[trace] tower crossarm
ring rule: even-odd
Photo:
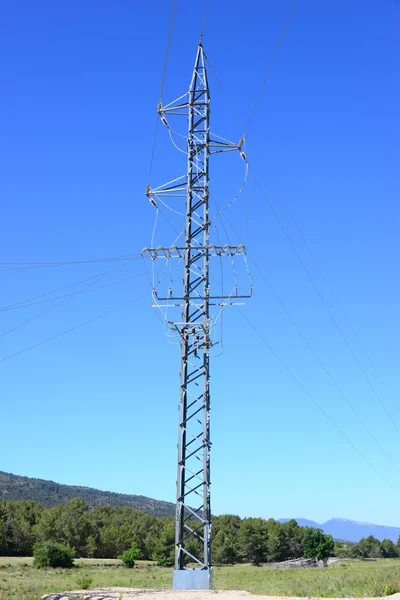
[[[233,246],[229,245],[219,246],[214,245],[202,246],[195,245],[192,249],[196,251],[199,255],[197,258],[204,257],[207,253],[209,257],[214,256],[246,256],[246,249],[244,245]],[[182,258],[187,248],[183,247],[172,246],[170,247],[144,248],[141,254],[144,255],[149,254],[152,260],[170,258]]]

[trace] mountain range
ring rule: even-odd
[[[327,534],[330,534],[334,539],[352,542],[357,542],[362,538],[367,537],[371,535],[380,540],[387,538],[396,543],[400,535],[400,527],[396,527],[386,526],[354,521],[338,518],[331,519],[322,524],[309,520],[301,518],[294,518],[300,526],[320,528]],[[285,522],[291,519],[280,519],[281,522]]]

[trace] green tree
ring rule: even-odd
[[[28,500],[22,500],[18,501],[0,501],[0,554],[5,555],[30,555],[32,552],[32,547],[35,540],[34,526],[40,518],[43,509],[38,503]]]
[[[322,560],[326,564],[327,559],[332,555],[334,548],[334,542],[332,537],[323,533],[322,529],[311,528],[307,528],[302,539],[302,545],[304,557],[309,558],[313,558],[317,560]]]
[[[354,544],[350,543],[335,542],[333,554],[337,557],[340,558],[352,558],[353,554],[353,550]]]
[[[361,539],[358,543],[354,545],[353,550],[353,557],[368,558],[379,558],[381,555],[381,548],[380,541],[372,535]]]
[[[257,566],[267,561],[268,531],[266,521],[262,519],[249,518],[242,521],[238,534],[239,547],[244,560],[250,561],[252,564]]]
[[[213,518],[212,558],[214,563],[221,564],[233,564],[239,561],[239,545],[238,536],[242,520],[236,515],[227,514],[214,517]]]
[[[270,524],[268,532],[267,553],[268,551],[268,561],[273,562],[278,562],[286,560],[290,557],[289,547],[289,543],[287,533],[279,522],[275,522],[272,524]]]
[[[78,556],[86,556],[86,551],[87,541],[90,535],[90,524],[88,516],[88,507],[85,501],[81,498],[75,498],[63,505],[58,505],[44,511],[36,528],[36,533],[38,540],[44,541],[48,540],[59,541],[69,545],[75,549]]]
[[[86,541],[85,551],[88,556],[109,558],[119,556],[135,542],[141,551],[143,559],[151,559],[156,543],[166,522],[172,522],[172,520],[164,517],[155,517],[128,507],[99,506],[88,512],[90,534]]]
[[[0,501],[0,556],[3,556],[7,555],[7,549],[6,528],[7,510],[5,501]]]
[[[237,562],[238,556],[237,552],[237,548],[232,537],[228,534],[224,533],[224,530],[219,530],[213,537],[212,544],[212,551],[213,563],[222,565],[227,564],[233,564]]]
[[[281,524],[282,529],[286,532],[287,537],[288,549],[288,554],[287,559],[293,559],[300,558],[302,555],[302,540],[304,533],[304,528],[300,527],[297,522],[293,519]]]
[[[130,548],[123,553],[119,558],[123,561],[125,567],[129,568],[133,568],[135,565],[136,561],[140,558],[141,554],[141,551],[135,542],[133,542]]]
[[[157,541],[154,545],[152,558],[156,561],[159,566],[172,566],[174,563],[175,549],[175,525],[172,519],[166,522]]]
[[[232,538],[236,539],[242,522],[241,518],[236,515],[226,514],[222,515],[213,517],[212,526],[213,534],[215,535],[221,530],[227,535],[231,536]]]
[[[399,556],[399,552],[397,547],[392,540],[388,539],[385,539],[381,541],[380,546],[381,554],[383,558],[396,558]]]

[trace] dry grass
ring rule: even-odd
[[[280,596],[337,597],[335,598],[385,596],[400,590],[400,560],[379,560],[377,561],[342,561],[333,565],[326,569],[288,569],[253,567],[248,565],[240,565],[229,567],[215,567],[214,572],[214,588],[221,590],[246,590],[252,593]],[[138,561],[138,568],[131,570],[123,568],[121,561],[110,559],[82,559],[76,561],[77,567],[69,570],[61,569],[37,569],[33,567],[31,558],[12,558],[0,557],[0,600],[35,600],[45,593],[78,589],[83,574],[91,579],[90,588],[115,587],[129,587],[149,589],[153,588],[164,589],[171,587],[172,573],[170,569],[158,567],[148,562]]]

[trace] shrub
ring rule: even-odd
[[[397,593],[400,590],[395,585],[389,584],[384,585],[382,591],[381,595],[384,596],[390,596]]]
[[[75,553],[73,548],[72,548],[67,544],[51,541],[46,541],[42,542],[34,543],[33,549],[34,565],[39,568],[47,567],[58,568],[56,567],[69,568],[73,567],[73,561]]]
[[[86,590],[90,588],[93,582],[93,579],[87,574],[83,574],[83,575],[77,578],[77,586],[81,589]]]
[[[136,543],[132,543],[131,547],[127,550],[120,556],[119,557],[123,562],[125,567],[129,568],[133,568],[135,565],[136,560],[141,557],[141,551],[137,545]]]

